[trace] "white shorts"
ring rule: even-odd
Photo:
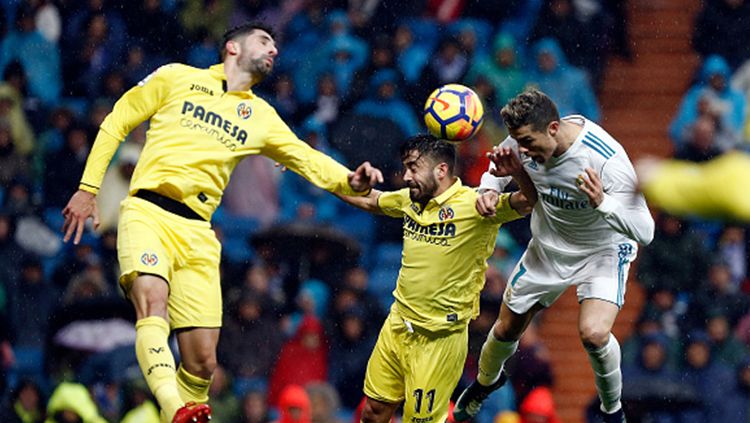
[[[614,303],[621,308],[623,304],[629,268],[637,253],[637,246],[631,242],[615,245],[609,250],[604,250],[583,256],[573,256],[545,249],[532,239],[527,249],[516,266],[508,283],[504,295],[504,302],[514,313],[523,314],[538,302],[544,307],[548,307],[556,301],[569,286],[575,285],[579,302],[591,298],[600,299]]]

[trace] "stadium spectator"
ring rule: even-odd
[[[46,379],[41,368],[43,362],[44,346],[48,331],[48,318],[57,305],[59,300],[56,290],[52,287],[50,282],[44,275],[41,261],[37,258],[29,256],[20,261],[19,274],[15,283],[8,287],[8,314],[12,331],[15,335],[13,344],[16,357],[16,367],[15,372],[17,376],[32,378],[39,383],[43,383]]]
[[[45,416],[45,402],[40,387],[33,381],[28,379],[20,381],[7,398],[3,400],[0,410],[0,420],[9,423],[40,423],[44,422]]]
[[[31,173],[28,161],[17,151],[10,124],[7,120],[0,118],[0,186],[4,187],[8,187],[15,178],[29,178]]]
[[[45,39],[43,35],[36,30],[33,13],[28,7],[22,7],[17,13],[13,31],[3,38],[0,44],[0,74],[4,73],[5,69],[13,62],[17,60],[22,65],[30,94],[40,99],[43,104],[49,107],[56,105],[60,97],[62,88],[60,57],[60,52],[57,46]],[[31,51],[35,54],[26,54]]]
[[[748,276],[748,247],[745,229],[742,227],[734,225],[727,225],[718,239],[717,252],[719,259],[727,264],[729,268],[733,285],[736,285],[738,291],[742,291],[742,285],[746,280]]]
[[[314,382],[306,385],[305,389],[310,401],[311,423],[343,423],[338,419],[337,414],[340,410],[340,401],[338,392],[327,382]]]
[[[558,40],[563,53],[572,65],[585,69],[594,88],[597,92],[601,85],[603,74],[611,46],[611,41],[608,33],[611,29],[612,21],[602,8],[599,1],[589,2],[585,6],[580,2],[573,0],[545,0],[544,5],[536,22],[530,38],[532,42],[548,37]]]
[[[180,14],[180,21],[182,29],[193,37],[197,34],[203,31],[207,31],[215,40],[221,40],[225,31],[229,24],[229,18],[232,12],[233,5],[233,1],[229,0],[186,0],[183,5]]]
[[[674,158],[680,160],[684,160],[694,162],[704,162],[712,159],[722,154],[722,151],[718,148],[717,135],[717,122],[714,117],[707,115],[702,115],[693,122],[685,137],[685,143],[677,148]]]
[[[726,315],[725,316],[719,308],[710,312],[706,321],[705,330],[711,342],[711,351],[713,359],[731,368],[736,368],[750,353],[750,349],[734,336],[733,332]]]
[[[700,116],[708,116],[716,120],[716,129],[717,148],[723,151],[730,149],[739,143],[747,111],[747,105],[744,95],[729,85],[731,74],[731,70],[725,59],[717,55],[711,55],[705,59],[700,71],[699,81],[690,88],[683,98],[676,115],[670,125],[669,134],[675,147],[680,148],[690,139],[689,131]]]
[[[320,381],[325,381],[328,374],[328,348],[322,325],[318,319],[310,314],[303,318],[292,339],[286,342],[282,348],[274,367],[270,378],[268,402],[272,405],[276,405],[283,410],[284,406],[284,392],[286,385],[295,384],[303,385],[309,382]]]
[[[99,413],[99,411],[90,394],[84,385],[68,382],[64,382],[59,384],[52,394],[47,405],[47,414],[48,418],[59,422],[72,423],[81,421],[87,423],[108,423]]]
[[[529,77],[529,83],[547,94],[558,105],[560,115],[580,114],[597,123],[601,117],[597,100],[588,78],[584,71],[568,63],[568,59],[560,48],[558,42],[552,38],[543,38],[535,43],[532,47],[532,58],[531,71]]]
[[[269,423],[272,421],[266,399],[266,395],[264,391],[257,389],[253,389],[246,392],[242,397],[242,412],[240,418],[235,421],[235,423]]]
[[[331,345],[328,379],[333,386],[338,390],[343,406],[349,409],[355,409],[361,400],[364,376],[370,352],[375,344],[375,338],[368,327],[368,322],[374,322],[366,319],[366,314],[362,304],[356,304],[351,306],[338,315],[334,323]]]
[[[694,292],[706,276],[710,262],[709,253],[699,237],[687,230],[686,223],[673,216],[661,212],[656,219],[656,231],[654,239],[651,245],[645,247],[639,262],[637,273],[638,279],[648,292],[653,292],[664,289],[674,292]]]
[[[700,401],[696,407],[684,407],[679,414],[679,422],[684,423],[722,423],[737,420],[732,416],[728,415],[729,410],[721,406],[724,399],[728,397],[735,387],[735,376],[732,369],[716,361],[711,353],[711,342],[705,332],[695,330],[688,333],[686,338],[682,365],[678,372],[678,382],[695,391]]]
[[[288,384],[281,390],[278,403],[279,417],[274,423],[312,423],[312,414],[310,400],[306,392],[302,386],[295,384]]]
[[[249,384],[256,381],[266,385],[284,341],[283,335],[272,311],[269,299],[260,293],[245,288],[239,293],[239,298],[235,299],[230,298],[229,305],[229,311],[226,315],[225,325],[219,342],[218,351],[219,360],[236,379],[239,384]]]
[[[36,144],[34,133],[22,107],[22,98],[17,90],[10,84],[2,83],[0,86],[0,117],[8,126],[10,130],[14,148],[22,156],[27,157],[30,155]]]
[[[338,200],[327,192],[310,184],[300,176],[291,172],[285,172],[281,177],[279,193],[280,213],[279,217],[282,222],[290,223],[295,222],[303,222],[313,224],[332,224],[341,213],[343,206]],[[325,124],[315,118],[308,118],[303,124],[299,132],[301,137],[307,141],[312,147],[329,155],[340,162],[345,158],[328,144]]]
[[[399,94],[399,76],[398,72],[392,69],[384,69],[375,73],[370,80],[370,87],[368,95],[354,106],[354,113],[362,115],[388,119],[395,123],[401,130],[403,134],[411,134],[418,133],[418,122],[413,110],[406,101],[403,100]]]
[[[478,57],[474,60],[465,78],[466,83],[476,84],[479,77],[485,78],[494,88],[495,97],[493,103],[484,103],[488,108],[492,106],[501,107],[523,90],[527,82],[526,71],[523,66],[523,58],[522,45],[516,41],[513,35],[506,33],[499,33],[495,37],[491,54]]]
[[[540,386],[532,390],[521,403],[519,407],[519,411],[521,423],[534,423],[538,422],[551,423],[562,423],[557,414],[556,408],[550,387]]]
[[[91,144],[87,131],[83,126],[77,125],[69,128],[65,136],[65,143],[59,151],[49,156],[44,175],[44,184],[45,202],[48,207],[56,207],[61,209],[67,204],[69,192],[75,191],[79,184],[80,176],[83,172]]]
[[[701,328],[714,310],[721,310],[733,328],[750,307],[750,301],[747,295],[737,291],[731,280],[731,274],[728,267],[725,263],[718,262],[711,265],[706,281],[699,285],[686,314],[692,328]]]

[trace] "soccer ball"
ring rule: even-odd
[[[483,122],[483,108],[480,98],[471,88],[458,84],[447,84],[433,91],[426,101],[423,114],[425,123],[430,133],[439,138],[451,141],[464,141],[469,139],[477,133]]]

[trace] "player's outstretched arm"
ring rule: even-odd
[[[364,192],[372,189],[377,184],[383,182],[383,176],[381,171],[366,161],[365,161],[356,168],[354,172],[350,172],[348,176],[348,182],[352,189],[357,192]]]
[[[340,199],[348,204],[374,214],[383,214],[378,204],[378,199],[383,192],[373,189],[366,195],[362,196],[351,196],[334,193]]]

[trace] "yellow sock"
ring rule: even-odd
[[[181,365],[180,365],[177,371],[177,383],[179,392],[184,402],[192,401],[200,404],[208,402],[208,393],[211,382],[211,379],[204,379],[190,373]]]
[[[176,378],[175,363],[172,353],[168,345],[169,325],[162,317],[151,316],[136,321],[136,355],[141,369],[148,385],[167,418],[170,423],[176,411],[184,404],[178,390]]]

